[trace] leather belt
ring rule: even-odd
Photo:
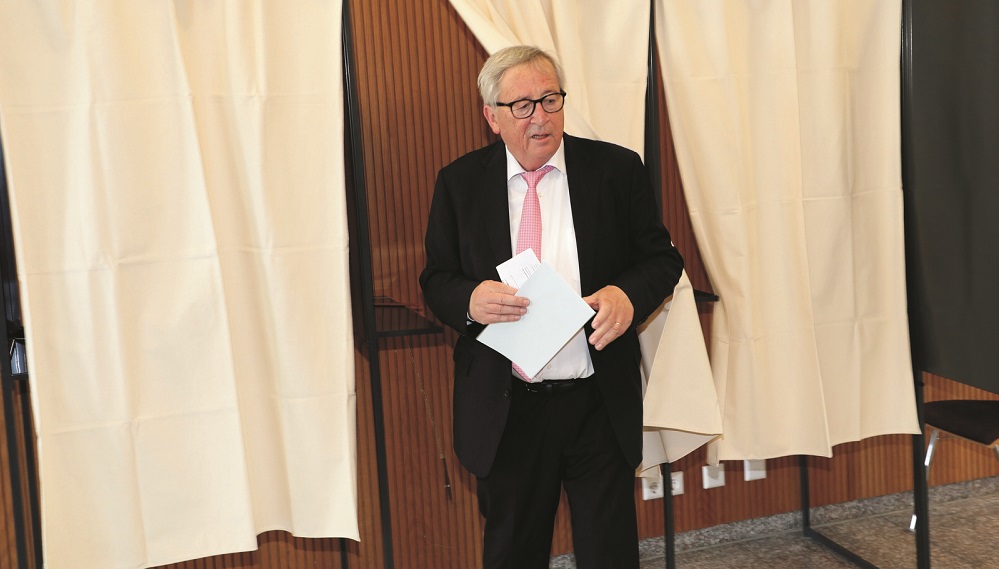
[[[589,382],[592,377],[561,380],[545,380],[541,382],[531,383],[526,382],[518,376],[512,376],[512,383],[524,390],[533,393],[558,393],[572,390]]]

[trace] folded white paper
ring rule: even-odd
[[[517,322],[488,324],[478,337],[479,341],[512,360],[530,377],[536,376],[541,370],[595,313],[560,275],[549,264],[541,263],[518,291],[518,296],[527,297],[531,302],[526,313]]]
[[[519,289],[528,280],[540,263],[532,248],[529,248],[496,267],[502,283]]]

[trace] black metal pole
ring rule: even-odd
[[[674,506],[673,500],[671,472],[671,465],[668,461],[660,465],[661,474],[663,478],[664,490],[663,504],[664,526],[664,557],[666,569],[676,569],[675,543]]]
[[[914,375],[913,382],[920,433],[912,436],[913,486],[917,565],[918,569],[930,569],[930,541],[929,530],[927,474],[924,463],[925,453],[923,402],[923,381],[915,345],[918,335],[910,333],[910,355]],[[913,82],[913,6],[911,0],[902,0],[902,16],[900,72],[901,114],[900,119],[901,141],[901,171],[903,192],[911,191],[912,176],[911,133]],[[910,330],[919,328],[919,316],[911,308],[916,305],[910,297],[909,324]],[[906,210],[905,231],[912,231],[912,221]],[[917,277],[908,274],[915,263],[907,259],[907,281]],[[906,252],[907,257],[912,253],[908,246]],[[908,286],[910,296],[914,287]]]
[[[925,466],[925,426],[923,410],[923,384],[921,371],[914,370],[914,377],[916,400],[920,433],[912,436],[913,484],[914,514],[917,520],[915,525],[917,569],[930,569],[929,507],[927,470]]]
[[[799,455],[799,469],[800,491],[800,505],[803,533],[807,534],[811,529],[810,514],[810,492],[809,479],[807,469],[808,467],[806,455]]]
[[[803,536],[819,543],[853,564],[864,569],[878,569],[877,567],[860,556],[819,532],[812,527],[810,519],[810,489],[808,473],[808,464],[806,455],[799,455],[800,484],[801,496],[801,509]]]
[[[657,215],[662,219],[663,192],[661,182],[661,147],[659,139],[658,86],[656,79],[659,73],[655,37],[655,0],[650,1],[647,76],[644,149],[646,166],[654,192],[657,205]],[[664,486],[663,507],[664,531],[664,561],[666,569],[676,569],[675,550],[675,522],[670,463],[666,462],[659,465]]]
[[[661,158],[660,153],[658,103],[659,96],[656,79],[658,71],[658,60],[656,51],[655,32],[655,0],[650,2],[650,9],[648,51],[648,62],[644,144],[645,164],[653,186],[659,216],[662,217],[662,204],[663,200],[661,184]]]
[[[351,23],[348,0],[343,0],[342,42],[345,89],[345,97],[349,113],[348,124],[353,162],[353,187],[360,267],[362,306],[365,339],[369,362],[372,410],[383,547],[384,569],[394,569],[391,516],[380,371],[378,336],[376,331],[370,239],[359,109]]]
[[[646,167],[652,184],[657,205],[657,214],[662,218],[661,157],[660,153],[658,100],[659,94],[657,86],[658,62],[655,38],[655,1],[650,1],[646,100],[644,150]],[[670,463],[665,462],[660,464],[660,471],[664,485],[663,508],[664,530],[664,561],[666,569],[676,569],[675,550],[675,522]]]
[[[347,549],[347,540],[343,538],[339,538],[340,552],[340,569],[347,569],[349,566],[349,555]]]

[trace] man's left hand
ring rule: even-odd
[[[582,298],[586,303],[597,312],[592,322],[593,332],[590,336],[589,341],[598,351],[621,336],[631,325],[634,314],[634,308],[628,296],[617,286],[610,285],[601,289],[592,295]]]

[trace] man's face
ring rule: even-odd
[[[511,153],[525,170],[532,171],[541,167],[557,150],[561,143],[564,126],[564,108],[554,113],[546,113],[538,103],[529,118],[518,119],[513,117],[509,107],[493,107],[486,105],[483,110],[486,119],[494,133],[499,134]],[[501,78],[498,101],[507,103],[522,99],[538,99],[547,94],[560,91],[560,86],[554,68],[545,59],[519,65],[508,69]]]

